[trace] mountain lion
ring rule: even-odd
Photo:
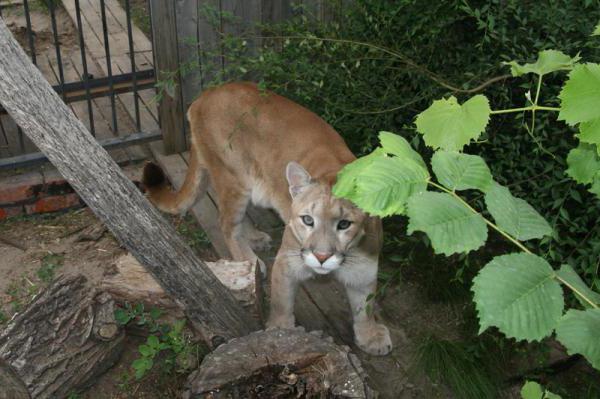
[[[172,213],[181,213],[191,206],[200,194],[203,168],[207,169],[213,186],[217,194],[221,228],[232,257],[236,260],[258,261],[253,248],[270,243],[270,237],[242,222],[249,202],[274,209],[286,223],[283,239],[273,267],[271,281],[271,309],[267,327],[294,327],[294,300],[300,282],[317,275],[331,274],[345,286],[354,318],[355,341],[362,350],[372,354],[385,355],[393,348],[388,329],[375,321],[367,306],[367,298],[376,291],[378,258],[382,243],[381,220],[367,215],[347,200],[333,197],[331,188],[340,169],[355,158],[337,132],[318,116],[292,101],[271,92],[261,91],[252,83],[232,83],[206,91],[189,108],[187,115],[191,128],[191,144],[189,166],[182,188],[176,193],[168,187],[162,169],[151,162],[146,165],[143,178],[150,200],[161,210]]]

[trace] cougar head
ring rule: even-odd
[[[365,223],[368,216],[349,201],[344,199],[334,197],[331,192],[331,186],[326,182],[315,181],[303,167],[295,162],[290,162],[286,169],[286,176],[289,186],[289,191],[292,197],[291,215],[288,225],[300,245],[300,254],[293,254],[300,256],[304,264],[317,274],[327,274],[343,266],[345,262],[350,262],[352,256],[350,250],[358,245],[365,234]]]

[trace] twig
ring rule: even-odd
[[[22,244],[12,239],[6,237],[0,236],[0,242],[11,246],[21,250],[25,252],[28,248]]]

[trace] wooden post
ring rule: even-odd
[[[163,90],[159,105],[159,117],[165,150],[167,154],[186,151],[186,146],[185,129],[186,129],[184,104],[183,99],[181,75],[178,50],[179,42],[177,33],[176,2],[160,0],[149,0],[150,8],[153,43],[154,63],[158,81],[171,81],[168,85],[169,90]]]
[[[185,308],[187,316],[208,341],[217,344],[226,339],[244,335],[256,329],[258,323],[245,312],[229,291],[219,281],[205,264],[200,260],[166,220],[145,198],[57,95],[12,36],[2,19],[0,20],[0,102],[28,136],[48,158],[94,212],[116,237],[146,268],[169,294]]]

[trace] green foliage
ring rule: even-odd
[[[600,369],[600,339],[597,338],[600,331],[600,310],[597,306],[596,308],[582,311],[573,309],[569,310],[561,319],[556,329],[557,338],[564,344],[569,354],[573,354],[578,353],[583,355],[596,369]]]
[[[600,305],[600,294],[593,291],[583,282],[581,278],[570,265],[564,263],[556,273],[561,282],[569,287],[575,294],[581,305],[587,308],[593,307],[593,305]]]
[[[138,349],[140,357],[132,363],[135,378],[139,380],[145,376],[160,359],[162,371],[168,373],[175,371],[179,373],[187,372],[198,364],[201,349],[199,345],[191,342],[191,336],[184,332],[185,320],[177,320],[171,325],[157,322],[163,312],[157,308],[152,308],[146,312],[142,303],[133,305],[126,303],[124,308],[115,309],[115,319],[121,326],[134,322],[137,326],[146,327],[151,334],[144,344],[139,345]]]
[[[525,74],[532,73],[539,75],[544,75],[553,72],[573,69],[574,65],[580,60],[580,56],[571,57],[557,50],[544,50],[539,53],[537,62],[521,65],[515,61],[503,62],[504,65],[510,66],[512,76],[515,77],[521,76]]]
[[[416,231],[423,231],[427,234],[436,253],[448,255],[465,252],[477,249],[483,245],[487,238],[487,227],[484,219],[479,214],[468,209],[455,198],[445,193],[423,192],[410,197],[407,209],[407,214],[409,218],[408,233],[410,234]]]
[[[371,214],[379,216],[385,216],[404,213],[406,200],[412,195],[425,190],[429,174],[422,159],[403,138],[382,131],[381,135],[383,147],[370,155],[355,162],[338,174],[338,182],[333,190],[335,195],[351,199],[355,204],[364,209],[368,209]],[[385,156],[386,153],[393,156]]]
[[[490,373],[482,365],[486,359],[474,358],[472,352],[459,343],[439,339],[433,336],[428,336],[418,344],[416,356],[416,361],[419,366],[433,382],[446,384],[453,392],[457,398],[466,399],[475,399],[496,398],[498,394],[495,381],[490,377]]]
[[[531,381],[527,381],[524,385],[521,390],[521,395],[522,399],[561,399],[560,396],[548,391],[543,389],[539,383]]]
[[[43,257],[41,261],[42,263],[41,267],[37,271],[36,273],[38,277],[41,280],[46,283],[50,283],[55,278],[55,272],[57,268],[61,267],[64,261],[64,256],[59,254],[49,253]]]
[[[567,158],[567,163],[569,167],[566,171],[567,174],[579,183],[584,184],[588,184],[593,182],[597,173],[600,169],[600,159],[595,148],[593,146],[586,144],[580,144],[578,147],[571,150]]]
[[[561,108],[558,119],[563,120],[570,125],[576,125],[577,123],[588,122],[600,118],[600,108],[596,106],[600,101],[600,64],[595,64],[587,63],[578,65],[569,73],[569,77],[562,90],[559,96],[561,103]]]
[[[435,149],[440,148],[452,151],[460,150],[472,140],[478,138],[488,124],[490,112],[488,99],[482,95],[477,95],[460,105],[454,95],[447,99],[436,100],[428,109],[418,115],[415,124],[418,132],[424,135],[425,144]]]
[[[552,229],[548,223],[535,209],[525,201],[521,199],[513,197],[509,189],[494,182],[490,189],[486,192],[485,201],[488,210],[493,217],[498,227],[517,239],[523,241],[537,238],[541,238],[552,233]]]
[[[431,160],[432,168],[439,182],[447,188],[453,191],[458,190],[477,189],[486,192],[492,184],[493,180],[489,168],[483,159],[478,156],[454,152],[436,151]]]
[[[559,283],[553,279],[554,274],[553,270],[545,260],[535,255],[524,253],[516,253],[496,257],[483,268],[473,281],[474,299],[480,319],[480,333],[491,326],[496,326],[506,335],[520,340],[525,339],[529,341],[539,340],[551,334],[562,314],[564,306],[562,291]]]

